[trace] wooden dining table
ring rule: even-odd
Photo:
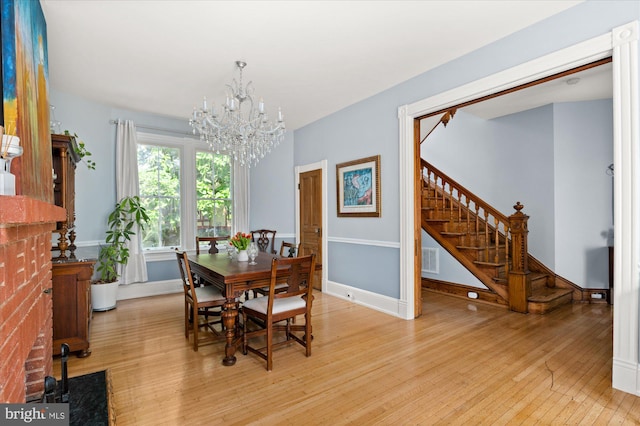
[[[207,282],[216,287],[225,295],[226,299],[222,314],[226,337],[225,356],[222,363],[226,366],[234,365],[236,361],[235,352],[242,336],[236,335],[236,323],[238,315],[237,299],[249,290],[269,286],[272,259],[280,256],[260,251],[256,260],[256,265],[252,265],[245,261],[238,261],[235,257],[231,258],[227,253],[209,254],[202,254],[189,257],[191,272],[197,275]]]

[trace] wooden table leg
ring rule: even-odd
[[[226,366],[233,366],[236,362],[235,352],[236,350],[236,337],[235,333],[236,327],[236,322],[238,314],[237,305],[235,299],[227,299],[227,300],[224,306],[224,310],[222,314],[224,323],[226,330],[226,337],[225,356],[222,363]]]

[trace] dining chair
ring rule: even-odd
[[[200,255],[201,247],[202,243],[208,243],[208,248],[207,253],[211,254],[215,254],[219,253],[219,249],[217,247],[217,243],[222,241],[226,241],[227,245],[230,237],[226,236],[211,237],[209,236],[201,237],[203,236],[196,236],[196,255]],[[195,285],[200,286],[207,285],[207,282],[203,278],[198,276],[194,274],[193,276]],[[205,248],[207,247],[205,244]]]
[[[279,255],[282,257],[297,257],[299,254],[299,244],[295,244],[283,241],[280,248]]]
[[[296,257],[298,254],[299,245],[283,241],[279,253],[279,257]],[[267,295],[269,291],[269,285],[264,287],[253,289],[254,296],[259,294],[263,296]],[[276,292],[286,291],[287,283],[281,283],[276,285]]]
[[[194,279],[189,265],[187,253],[176,251],[176,254],[183,286],[185,307],[185,336],[188,340],[190,331],[193,333],[193,350],[198,351],[199,345],[205,341],[199,337],[199,328],[205,328],[209,330],[217,337],[224,337],[223,333],[224,329],[221,316],[222,308],[226,301],[226,299],[219,290],[212,286],[204,286],[196,287],[194,284]],[[215,330],[214,324],[220,324],[222,331]],[[204,322],[200,322],[200,317],[204,317]],[[208,319],[211,316],[217,318],[213,320]],[[214,312],[213,308],[220,308]]]
[[[277,254],[274,248],[276,232],[275,230],[259,229],[260,230],[249,231],[252,236],[252,241],[256,242],[260,251],[265,252],[272,254]]]
[[[219,252],[217,247],[217,243],[221,241],[229,241],[230,237],[227,236],[207,237],[196,236],[196,255],[200,255],[201,243],[209,242],[208,254],[214,254]]]
[[[243,324],[243,339],[242,348],[245,355],[250,351],[267,361],[267,371],[272,371],[272,354],[274,348],[294,342],[301,344],[305,349],[305,354],[308,358],[311,354],[312,329],[311,320],[311,312],[313,297],[313,281],[315,266],[315,253],[308,256],[287,258],[273,258],[271,266],[271,280],[267,297],[256,297],[245,302],[242,308]],[[256,347],[249,344],[250,340],[261,336],[266,336],[266,346]],[[286,283],[288,289],[284,292],[276,293],[276,285],[280,283]],[[304,315],[305,320],[304,324],[292,324],[292,320],[299,315]],[[285,340],[274,342],[274,332],[284,332]],[[248,330],[249,322],[253,323],[258,329]],[[264,342],[261,338],[257,342]]]

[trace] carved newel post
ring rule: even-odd
[[[530,273],[528,267],[528,250],[527,239],[528,229],[527,224],[529,216],[521,212],[524,206],[518,202],[513,206],[516,212],[509,217],[509,220],[512,244],[511,249],[512,266],[509,272],[508,280],[510,309],[517,312],[528,313],[528,298],[531,294],[531,284]]]

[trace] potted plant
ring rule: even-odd
[[[80,158],[80,161],[84,163],[89,170],[95,170],[96,163],[90,159],[84,157],[88,157],[92,155],[92,153],[86,149],[86,145],[83,141],[79,139],[78,135],[75,132],[73,135],[67,130],[65,130],[64,133],[66,136],[73,136],[76,140],[77,144],[73,146],[76,153]]]
[[[130,255],[127,243],[135,233],[133,229],[136,225],[142,230],[149,221],[149,217],[138,196],[127,196],[117,202],[114,209],[108,216],[108,228],[106,232],[106,244],[100,247],[98,258],[98,267],[99,279],[93,282],[91,288],[93,309],[97,311],[103,311],[115,308],[121,267],[127,264]]]

